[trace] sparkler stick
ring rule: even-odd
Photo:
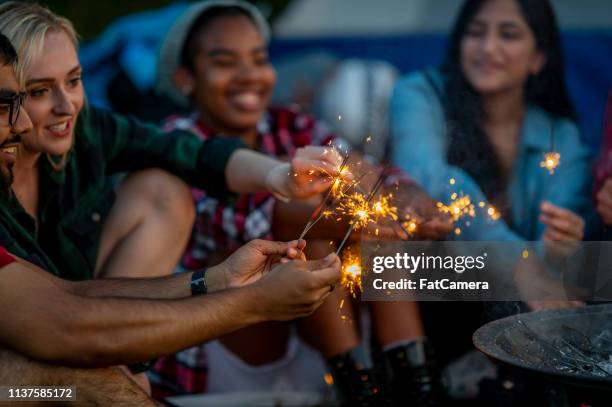
[[[554,126],[555,125],[551,124],[550,143],[550,147],[551,147],[549,152],[544,153],[544,159],[540,163],[540,167],[544,168],[548,171],[551,176],[559,165],[561,156],[560,153],[555,151],[555,141]]]
[[[314,211],[302,232],[297,240],[301,240],[308,232],[322,217],[322,210],[328,202],[329,199],[334,189],[336,183],[340,178],[342,172],[346,167],[349,158],[349,154],[346,154],[340,166],[339,173],[335,178],[325,197],[319,205]]]
[[[382,171],[370,193],[365,201],[367,205],[378,191],[386,177],[385,174],[387,167],[385,167]],[[340,253],[345,244],[355,227],[355,223],[350,225],[350,226],[345,235],[343,239],[339,245],[336,251],[336,256]]]

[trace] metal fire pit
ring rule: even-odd
[[[603,304],[571,309],[541,311],[515,315],[488,323],[476,331],[473,337],[473,341],[476,347],[493,360],[514,370],[557,387],[563,392],[568,405],[612,405],[612,304]]]

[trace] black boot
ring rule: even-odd
[[[372,368],[372,364],[364,349],[360,347],[356,347],[343,354],[328,359],[327,363],[334,380],[334,385],[341,407],[384,407],[387,405],[383,401],[381,390]]]
[[[426,340],[416,340],[404,345],[394,347],[383,352],[388,375],[388,386],[393,405],[399,407],[431,407],[446,406],[448,402],[448,396],[442,380],[441,373],[435,362],[433,349]]]

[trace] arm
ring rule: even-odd
[[[320,192],[329,186],[330,175],[334,175],[339,157],[337,153],[323,154],[323,149],[301,149],[289,165],[278,160],[250,150],[236,137],[218,137],[203,141],[189,131],[177,130],[167,133],[155,126],[129,118],[91,108],[83,117],[93,135],[93,142],[101,142],[110,172],[132,171],[145,168],[158,167],[177,175],[191,185],[206,190],[211,196],[226,196],[230,191],[238,193],[246,193],[258,191],[268,191],[291,198],[308,197]]]
[[[286,242],[265,241],[256,239],[249,242],[236,251],[221,264],[208,268],[205,274],[207,293],[212,293],[230,288],[238,288],[255,282],[264,275],[269,272],[273,262],[282,257],[290,259],[297,259],[307,243],[303,240]],[[109,278],[75,282],[58,279],[53,280],[59,287],[74,294],[87,297],[101,297],[155,299],[179,299],[191,296],[191,281],[193,271],[156,278]],[[44,271],[36,266],[19,259],[18,262],[27,267],[44,273]]]
[[[421,76],[417,77],[412,76],[401,80],[394,90],[391,105],[391,125],[392,159],[393,163],[404,170],[435,199],[447,203],[452,193],[462,191],[464,195],[469,195],[473,203],[488,202],[475,181],[463,170],[448,163],[446,159],[446,133],[445,118],[439,101],[435,93]],[[474,218],[469,218],[471,226],[462,229],[461,240],[500,241],[522,241],[521,237],[513,231],[502,220],[492,221],[484,214],[480,214]],[[448,184],[451,178],[455,179],[455,185]]]
[[[158,300],[84,297],[64,288],[63,283],[57,278],[19,263],[11,264],[1,269],[0,308],[6,316],[0,326],[0,342],[26,356],[44,362],[93,367],[134,363],[177,351],[220,336],[250,324],[268,320],[286,320],[310,314],[323,302],[329,293],[329,287],[339,280],[339,259],[334,256],[320,261],[292,261],[278,266],[256,283],[244,287],[203,296],[174,300]]]
[[[0,309],[7,310],[7,315],[0,329],[2,343],[24,355],[45,362],[72,365],[95,366],[133,363],[176,351],[221,335],[249,324],[261,321],[263,316],[258,310],[257,292],[248,288],[231,292],[170,301],[112,298],[98,298],[84,297],[62,289],[56,278],[15,263],[2,269],[2,282],[0,298]],[[30,293],[26,298],[22,293]]]
[[[133,380],[127,377],[120,369],[115,367],[102,369],[77,369],[37,362],[9,350],[0,345],[0,385],[7,386],[22,386],[26,387],[39,386],[74,386],[78,395],[79,404],[100,406],[109,405],[123,405],[156,406],[157,404],[146,395]]]

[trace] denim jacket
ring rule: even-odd
[[[487,201],[475,180],[462,169],[447,162],[448,139],[444,112],[440,99],[444,94],[433,88],[443,89],[443,77],[438,70],[431,70],[426,74],[422,72],[413,73],[399,80],[393,92],[391,104],[391,158],[395,165],[405,170],[435,199],[448,203],[453,192],[470,196],[472,202],[476,205],[477,217],[464,217],[460,235],[454,239],[477,241],[503,241],[540,240],[546,227],[539,220],[541,202],[545,200],[588,218],[591,214],[590,194],[592,183],[590,155],[587,147],[582,141],[576,124],[572,120],[555,118],[537,106],[529,105],[525,115],[517,158],[508,184],[507,191],[512,227],[502,220],[492,220],[476,203]],[[555,151],[560,153],[560,164],[551,176],[540,164],[544,155],[551,147],[550,136],[554,127]]]

